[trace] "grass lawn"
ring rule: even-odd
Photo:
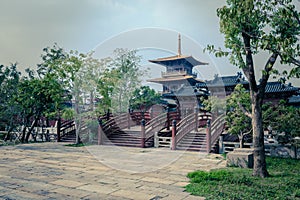
[[[263,179],[252,176],[252,169],[246,169],[230,167],[225,169],[214,170],[209,172],[199,171],[192,172],[187,175],[190,179],[190,184],[186,186],[186,190],[192,194],[195,195],[206,197],[206,199],[211,199],[215,200],[220,199],[228,200],[229,199],[253,199],[257,200],[266,199],[300,199],[300,160],[267,157],[267,165],[270,177]]]

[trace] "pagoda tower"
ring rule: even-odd
[[[208,63],[201,62],[197,60],[191,56],[183,55],[181,53],[181,37],[179,33],[178,40],[178,54],[174,56],[155,59],[156,60],[149,60],[149,62],[165,66],[166,68],[166,72],[162,72],[161,78],[156,78],[148,80],[150,82],[158,83],[163,85],[163,93],[167,93],[174,92],[178,91],[181,87],[186,86],[194,86],[198,83],[204,82],[196,78],[197,74],[192,71],[194,66],[203,65],[207,65]]]
[[[191,56],[183,55],[181,53],[181,38],[179,33],[178,40],[178,54],[174,56],[155,59],[156,60],[149,60],[149,62],[165,66],[166,68],[166,72],[162,72],[161,77],[148,80],[150,82],[158,83],[163,85],[163,92],[162,97],[165,102],[167,107],[175,109],[181,113],[181,116],[184,116],[189,113],[194,111],[195,107],[200,109],[203,107],[201,103],[201,97],[207,98],[209,95],[209,90],[205,87],[198,87],[201,85],[205,84],[205,82],[197,78],[197,74],[193,72],[193,67],[200,65],[205,65],[209,64],[197,60]]]

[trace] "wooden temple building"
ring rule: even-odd
[[[178,54],[174,56],[155,59],[156,60],[149,60],[149,62],[165,66],[166,68],[166,72],[162,72],[160,78],[156,78],[148,80],[150,82],[158,83],[163,85],[163,92],[162,96],[165,101],[169,104],[169,107],[176,106],[179,111],[186,113],[192,111],[200,106],[200,97],[204,96],[206,98],[209,94],[207,88],[200,88],[196,89],[196,85],[204,83],[204,81],[197,78],[197,74],[193,72],[193,67],[201,65],[206,65],[209,63],[202,62],[195,59],[194,57],[186,55],[182,55],[181,50],[181,38],[179,34],[178,39]],[[176,105],[172,104],[172,100],[176,102]]]

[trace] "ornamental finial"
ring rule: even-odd
[[[181,56],[181,36],[179,33],[178,38],[178,56]]]

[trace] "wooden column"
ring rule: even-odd
[[[210,153],[211,149],[211,121],[209,120],[207,120],[206,136],[207,149],[207,153]]]
[[[172,143],[171,150],[176,150],[176,120],[173,120],[172,123]]]
[[[142,119],[141,124],[141,148],[144,148],[145,146],[145,121],[146,120]]]

